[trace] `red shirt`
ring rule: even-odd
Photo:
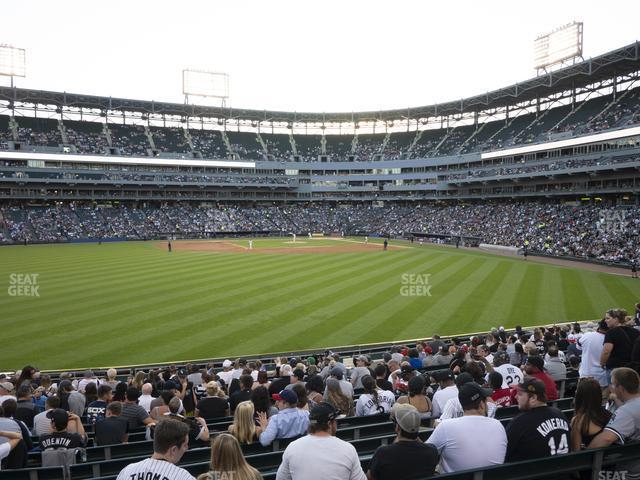
[[[497,407],[507,407],[512,405],[511,392],[512,391],[508,388],[504,389],[499,389],[495,390],[491,397],[494,401]]]
[[[558,400],[558,393],[555,381],[547,374],[543,372],[537,372],[530,375],[540,380],[545,384],[546,390],[547,400],[549,401]]]

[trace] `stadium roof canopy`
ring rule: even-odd
[[[106,111],[136,112],[145,114],[242,120],[255,122],[328,123],[412,120],[484,111],[488,109],[504,107],[570,90],[584,87],[602,81],[640,71],[640,42],[635,42],[624,47],[564,68],[497,90],[458,100],[420,107],[379,111],[331,113],[291,112],[227,108],[107,97],[6,87],[0,87],[0,101],[30,104],[50,105],[62,108],[96,109]]]

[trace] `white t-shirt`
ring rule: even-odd
[[[579,374],[580,378],[588,377],[592,377],[599,381],[601,386],[608,386],[604,371],[600,366],[600,358],[604,345],[605,334],[597,332],[588,332],[581,337],[577,344],[577,348],[582,351],[582,357],[579,369]]]
[[[504,463],[507,445],[507,438],[505,430],[501,423],[496,419],[480,416],[472,415],[443,421],[433,432],[427,441],[436,447],[441,456],[442,473],[447,473],[499,464]]]
[[[223,380],[227,388],[228,388],[232,379],[233,371],[229,370],[230,371],[221,371],[217,374],[220,379]]]
[[[154,399],[155,398],[150,395],[141,395],[138,400],[138,404],[144,408],[147,412],[148,414],[150,411],[150,407],[151,403]]]
[[[494,368],[494,371],[498,372],[502,375],[503,379],[502,389],[510,388],[511,385],[516,385],[522,383],[524,379],[524,375],[521,369],[513,365],[507,363]],[[488,381],[488,374],[486,377]]]
[[[389,413],[395,401],[395,396],[392,392],[383,390],[378,390],[378,404],[375,403],[373,395],[369,394],[361,394],[356,403],[355,414],[357,416],[375,415],[381,413]]]
[[[167,461],[149,458],[140,462],[134,463],[127,466],[117,475],[117,480],[128,480],[140,478],[154,478],[154,475],[158,475],[158,478],[168,478],[172,480],[195,480],[195,478],[187,471]]]
[[[432,418],[439,418],[441,414],[447,401],[452,398],[457,398],[458,392],[457,386],[453,385],[442,389],[437,390],[434,395],[432,401]]]
[[[449,419],[462,417],[464,415],[464,411],[458,397],[457,396],[448,400],[443,409],[440,418],[441,422],[442,421]],[[496,408],[497,408],[495,403],[487,401],[487,416],[493,418],[495,417]]]
[[[11,446],[9,442],[5,442],[5,443],[0,444],[0,461],[9,455],[11,451]]]
[[[366,480],[366,476],[362,469],[358,455],[354,446],[342,440],[332,436],[307,435],[289,444],[283,454],[282,461],[277,472],[276,480]]]

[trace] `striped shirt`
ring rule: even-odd
[[[150,480],[154,479],[165,480],[195,480],[195,478],[187,471],[167,461],[149,458],[140,462],[134,463],[127,466],[117,475],[117,480]]]

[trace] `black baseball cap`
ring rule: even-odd
[[[463,408],[471,405],[479,399],[483,399],[489,397],[493,393],[491,389],[486,389],[482,387],[476,383],[472,381],[473,382],[466,383],[458,387],[458,398]]]
[[[55,424],[57,429],[60,430],[66,428],[69,418],[68,412],[66,410],[59,408],[53,409],[47,412],[46,417],[52,420]]]
[[[463,385],[474,381],[474,379],[472,375],[467,372],[462,372],[456,377],[455,382],[457,387],[459,388]]]
[[[309,416],[310,423],[313,425],[326,425],[331,421],[336,419],[339,415],[339,411],[334,408],[331,404],[326,402],[322,402],[314,407],[312,409]]]
[[[521,390],[531,394],[535,394],[542,400],[546,400],[546,387],[543,381],[535,377],[526,376],[522,383],[517,386]]]

